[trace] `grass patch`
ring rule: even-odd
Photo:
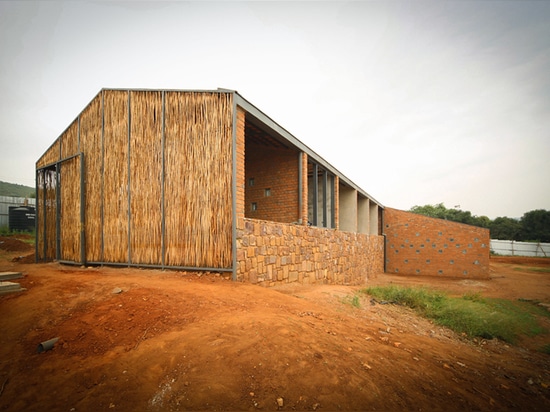
[[[0,236],[8,237],[12,237],[30,245],[35,245],[35,231],[28,232],[26,231],[15,231],[9,230],[8,226],[0,227]]]
[[[32,237],[17,238],[20,240],[25,243],[26,243],[32,246],[35,246],[36,241],[35,241],[36,239],[34,235],[30,236]]]
[[[342,303],[351,305],[352,306],[356,308],[360,308],[361,307],[360,302],[360,298],[358,295],[355,295],[351,296],[346,296],[342,299]]]
[[[515,302],[503,299],[484,298],[478,294],[467,294],[461,297],[450,297],[444,293],[425,288],[407,288],[396,286],[366,288],[363,292],[380,299],[412,308],[422,316],[433,320],[438,324],[449,328],[459,333],[464,333],[471,337],[479,337],[487,339],[497,338],[510,343],[515,343],[520,336],[532,336],[547,332],[538,323],[537,316],[549,316],[548,311],[529,302],[519,301]]]

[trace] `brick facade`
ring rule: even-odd
[[[249,219],[245,219],[240,226],[244,228],[237,231],[237,280],[268,286],[284,283],[297,282],[307,284],[333,284],[356,285],[365,284],[369,276],[383,271],[383,252],[384,242],[382,236],[361,234],[322,228]]]
[[[298,202],[299,198],[298,193],[299,183],[298,174],[300,157],[298,152],[288,149],[249,144],[246,148],[247,152],[245,163],[246,186],[245,193],[245,217],[287,223],[298,222],[300,210]],[[252,203],[256,209],[252,210]]]
[[[396,274],[441,276],[475,278],[488,278],[489,272],[490,238],[488,229],[453,222],[389,208],[384,209],[384,231],[386,235],[386,272]]]

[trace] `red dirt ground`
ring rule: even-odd
[[[23,271],[24,278],[17,280],[27,291],[0,296],[0,411],[54,411],[301,410],[378,410],[387,411],[421,410],[550,411],[550,356],[536,350],[550,343],[548,334],[524,340],[516,347],[499,341],[469,340],[419,317],[406,308],[392,305],[371,305],[368,295],[361,298],[359,309],[350,303],[358,287],[326,285],[314,286],[289,285],[270,289],[230,281],[220,275],[120,268],[83,268],[56,264],[30,264],[32,249],[13,251],[0,250],[0,271]],[[529,299],[550,304],[550,273],[532,269],[550,266],[550,260],[491,259],[491,276],[489,280],[436,279],[380,274],[369,280],[369,285],[397,284],[430,286],[456,294],[478,292],[485,296]],[[37,344],[54,337],[60,338],[52,350],[37,354]]]

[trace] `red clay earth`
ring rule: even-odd
[[[23,271],[24,278],[17,280],[27,291],[0,296],[0,411],[61,411],[294,410],[360,410],[405,411],[419,410],[550,411],[550,356],[538,350],[549,343],[549,334],[523,340],[515,346],[496,340],[469,340],[417,316],[409,309],[394,305],[371,304],[369,296],[361,295],[359,308],[350,303],[358,287],[329,285],[305,286],[292,284],[270,289],[230,281],[221,275],[106,267],[90,268],[67,266],[56,263],[38,264],[22,263],[33,259],[31,246],[25,251],[0,251],[0,271]],[[475,292],[490,296],[550,303],[550,273],[532,268],[550,267],[550,259],[491,259],[491,279],[483,280],[425,278],[379,274],[368,281],[370,285],[400,284],[429,286],[456,294]],[[53,350],[37,353],[38,343],[59,336]],[[550,330],[548,319],[539,320]]]

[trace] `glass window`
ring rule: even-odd
[[[315,226],[321,227],[334,228],[334,198],[335,194],[334,183],[334,175],[315,163],[309,161],[308,166],[308,224]]]

